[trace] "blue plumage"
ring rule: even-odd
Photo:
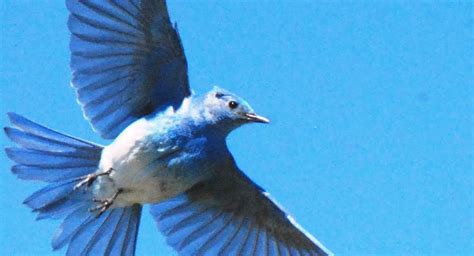
[[[90,120],[92,125],[104,138],[113,139],[127,126],[141,116],[148,114],[158,108],[171,105],[175,107],[179,106],[184,98],[190,95],[187,74],[187,66],[180,40],[176,30],[171,26],[164,1],[114,1],[110,2],[98,1],[87,1],[67,0],[66,4],[71,14],[68,21],[68,26],[71,32],[71,67],[73,74],[72,85],[77,91],[79,101],[83,107],[85,116]]]
[[[27,179],[40,180],[49,182],[69,180],[95,171],[100,158],[102,147],[98,145],[74,138],[60,133],[39,125],[19,115],[13,113],[9,113],[9,117],[13,127],[6,127],[4,130],[7,136],[21,147],[11,148],[6,149],[7,156],[18,164],[12,167],[12,171],[20,177],[18,178]]]
[[[294,226],[293,220],[268,198],[261,190],[239,171],[235,170],[237,175],[231,178],[226,176],[200,183],[182,195],[167,201],[152,206],[151,212],[158,224],[159,229],[168,237],[168,243],[172,246],[182,255],[269,255],[327,255],[325,249],[315,245],[319,243],[303,230]],[[249,182],[241,184],[237,184],[241,182]]]
[[[151,213],[168,242],[180,255],[331,255],[329,251],[301,227],[260,187],[250,180],[237,166],[226,144],[226,135],[242,125],[250,123],[269,123],[268,119],[257,115],[247,102],[233,93],[217,88],[201,96],[191,95],[188,80],[186,59],[176,27],[171,24],[165,2],[158,0],[66,0],[69,15],[72,83],[86,118],[103,138],[114,139],[112,143],[104,147],[63,134],[35,123],[19,115],[10,113],[11,126],[5,128],[5,134],[18,146],[5,149],[7,156],[16,163],[11,171],[22,179],[46,182],[46,186],[25,199],[25,204],[38,213],[37,219],[55,218],[63,220],[52,240],[53,250],[67,246],[66,255],[134,255],[141,212],[143,204],[151,204]]]
[[[22,179],[38,180],[50,183],[25,199],[24,203],[34,211],[38,213],[37,219],[53,218],[54,219],[65,218],[53,242],[53,248],[58,249],[69,243],[68,255],[77,255],[79,251],[91,254],[105,248],[98,243],[106,243],[110,251],[125,252],[120,255],[133,255],[140,216],[141,206],[137,205],[125,208],[111,210],[110,217],[102,216],[96,218],[88,209],[93,206],[91,193],[72,189],[79,178],[96,171],[102,150],[101,146],[65,135],[35,123],[17,114],[8,113],[12,126],[4,129],[7,136],[21,147],[7,148],[6,152],[9,158],[18,163],[12,167],[12,172]],[[100,239],[89,237],[89,232],[101,232],[105,226],[110,234],[102,234]],[[129,238],[114,239],[112,233],[126,233]]]

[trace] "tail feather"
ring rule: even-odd
[[[73,187],[76,182],[73,179],[68,181],[64,182],[53,183],[37,191],[24,200],[24,203],[34,210],[41,211],[41,209],[51,205],[65,198],[71,198],[70,194],[73,192]]]
[[[68,180],[86,175],[95,171],[96,171],[97,167],[95,166],[87,166],[65,167],[56,167],[58,166],[50,167],[43,167],[20,165],[14,165],[11,170],[18,178],[28,180],[36,180],[48,182],[55,182],[63,180]]]
[[[51,218],[54,219],[62,219],[66,217],[72,212],[78,208],[84,205],[84,201],[70,198],[64,198],[59,200],[44,207],[42,207],[38,214],[36,219],[39,220]]]
[[[4,128],[5,133],[10,139],[22,147],[10,148],[6,148],[6,153],[9,158],[19,164],[12,167],[12,172],[22,179],[38,180],[50,182],[55,181],[63,181],[82,176],[95,171],[101,156],[102,147],[98,145],[65,135],[35,123],[17,114],[9,113],[8,116],[13,126]]]
[[[140,204],[125,208],[119,208],[108,211],[97,218],[91,216],[83,213],[85,209],[79,209],[74,213],[76,217],[74,221],[66,219],[60,229],[61,231],[57,235],[53,241],[53,248],[57,249],[63,246],[66,241],[70,240],[68,249],[66,255],[134,255],[136,245],[137,233],[140,221],[141,209]]]
[[[87,212],[87,207],[83,206],[77,209],[71,213],[65,218],[53,237],[51,245],[54,251],[63,247],[70,241],[72,236],[81,229],[82,225],[91,221],[94,219],[94,216]]]
[[[63,134],[43,126],[33,122],[22,116],[11,112],[7,114],[13,126],[27,134],[34,135],[41,138],[50,140],[67,145],[74,146],[72,147],[94,150],[101,149],[101,147],[95,144],[76,138]]]
[[[98,156],[93,155],[98,158],[87,158],[90,156],[83,155],[79,152],[67,153],[60,153],[44,151],[33,150],[28,148],[18,148],[12,147],[6,149],[7,156],[12,160],[20,164],[28,166],[34,166],[42,168],[66,168],[75,167],[94,166],[97,168],[98,161],[100,160],[100,153]]]
[[[101,146],[60,133],[35,123],[17,114],[8,113],[12,126],[4,128],[6,135],[19,146],[5,149],[7,156],[17,164],[12,167],[12,172],[22,179],[43,181],[50,183],[25,199],[24,203],[38,213],[37,219],[54,218],[64,218],[62,223],[52,241],[52,245],[55,250],[63,247],[69,243],[67,255],[134,255],[137,235],[141,212],[141,205],[135,205],[130,207],[111,209],[98,217],[88,210],[94,205],[90,191],[72,189],[77,182],[77,178],[96,171],[100,160],[102,150]]]
[[[58,141],[38,136],[27,131],[23,131],[17,128],[7,127],[4,129],[7,136],[13,141],[18,144],[31,149],[46,151],[53,152],[75,152],[76,148],[60,141]]]

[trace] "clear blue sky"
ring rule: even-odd
[[[258,112],[272,118],[271,126],[253,125],[241,128],[230,136],[230,146],[241,168],[253,179],[269,191],[302,225],[336,254],[435,255],[474,255],[473,162],[473,38],[472,3],[397,3],[393,1],[373,3],[283,2],[172,2],[168,5],[173,19],[178,22],[188,61],[191,85],[197,93],[202,93],[217,85],[233,91],[247,99]],[[0,112],[15,111],[60,131],[103,144],[84,119],[69,85],[67,12],[62,1],[1,0]],[[59,222],[50,220],[34,222],[35,215],[20,202],[41,185],[16,179],[9,171],[10,161],[0,154],[0,255],[51,255],[50,240]],[[138,254],[173,255],[146,210],[139,235]],[[2,146],[11,145],[4,136],[0,136]],[[7,124],[6,115],[0,114],[0,124]]]

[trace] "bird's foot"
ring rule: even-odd
[[[78,178],[79,182],[73,187],[73,190],[76,190],[84,186],[89,187],[92,185],[92,184],[99,176],[110,175],[110,174],[113,170],[113,168],[109,168],[108,170],[101,173],[92,173]]]
[[[111,198],[105,199],[95,199],[94,197],[93,201],[96,203],[98,203],[98,205],[89,209],[89,212],[98,212],[98,214],[96,216],[96,218],[100,217],[104,212],[110,208],[113,204],[118,195],[123,191],[122,189],[118,189]]]

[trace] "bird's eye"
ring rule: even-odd
[[[238,107],[238,103],[234,101],[230,101],[228,104],[229,108],[234,109]]]

